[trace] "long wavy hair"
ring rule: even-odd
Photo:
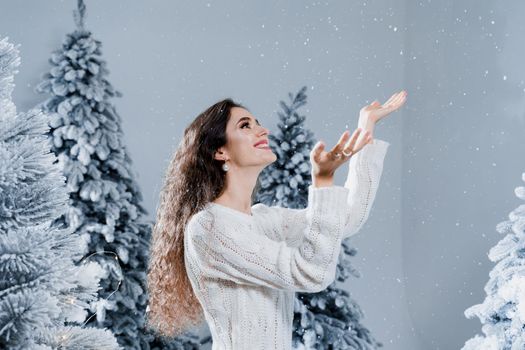
[[[185,130],[183,137],[172,157],[166,172],[157,210],[155,223],[153,227],[148,268],[147,283],[149,302],[146,320],[146,327],[162,336],[175,337],[195,326],[199,325],[203,320],[202,308],[194,293],[185,269],[184,252],[184,229],[191,216],[199,211],[209,202],[220,196],[224,189],[226,177],[222,167],[223,162],[215,159],[214,155],[217,149],[227,143],[226,126],[230,117],[230,112],[233,107],[247,108],[234,102],[230,97],[214,104],[197,116]],[[251,197],[253,203],[260,184],[258,179]]]

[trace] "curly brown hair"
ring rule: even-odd
[[[231,115],[230,111],[234,107],[247,108],[229,98],[214,104],[197,116],[185,130],[183,137],[170,162],[166,172],[153,228],[148,269],[147,284],[149,299],[146,327],[162,336],[175,337],[201,323],[203,319],[202,308],[194,293],[185,269],[184,250],[184,229],[190,218],[208,203],[221,195],[225,185],[225,172],[221,169],[222,162],[214,158],[215,151],[226,144],[226,127]],[[258,179],[251,198],[253,203],[256,191],[261,186]]]

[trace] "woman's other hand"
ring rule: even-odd
[[[366,144],[372,140],[371,132],[367,131],[363,131],[359,128],[357,128],[350,138],[348,129],[345,131],[340,138],[337,144],[328,152],[324,151],[325,145],[321,140],[315,145],[310,154],[310,160],[312,164],[312,175],[314,186],[319,187],[318,184],[330,186],[333,182],[333,177],[337,168],[348,160],[353,155],[363,148]],[[361,133],[363,134],[359,142],[357,141]]]
[[[360,110],[358,124],[358,128],[369,131],[373,134],[374,128],[376,123],[391,113],[402,107],[406,100],[407,96],[407,92],[404,90],[394,94],[382,105],[376,100],[370,104],[364,107]]]
[[[360,119],[369,119],[375,123],[385,117],[389,114],[398,109],[406,102],[407,92],[404,90],[399,92],[392,95],[384,104],[380,104],[379,101],[375,100],[370,104],[364,107],[360,111]]]

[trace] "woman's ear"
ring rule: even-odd
[[[226,154],[225,153],[223,147],[220,147],[214,154],[214,159],[223,161],[226,160],[227,160]]]

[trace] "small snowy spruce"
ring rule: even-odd
[[[508,220],[503,221],[496,225],[497,232],[506,236],[490,249],[488,256],[490,260],[497,263],[489,274],[489,280],[484,289],[487,295],[482,303],[470,307],[464,312],[467,318],[478,317],[482,324],[482,331],[484,335],[476,335],[466,342],[462,350],[520,350],[525,349],[525,215],[525,204],[521,204],[508,215]],[[525,186],[517,186],[514,194],[521,200],[525,200]],[[522,180],[525,181],[525,173],[522,173]]]

